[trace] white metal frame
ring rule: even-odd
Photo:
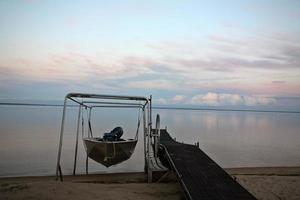
[[[144,168],[148,178],[148,182],[152,182],[152,171],[150,165],[149,167],[150,158],[149,154],[151,146],[152,117],[152,97],[149,98],[136,96],[124,96],[114,95],[92,94],[74,93],[70,93],[65,96],[63,110],[59,140],[58,152],[56,170],[56,177],[60,176],[60,180],[62,181],[62,174],[60,160],[61,162],[61,157],[63,141],[66,113],[68,100],[75,102],[79,107],[77,123],[76,141],[75,148],[75,153],[73,175],[75,174],[77,158],[78,140],[80,123],[81,109],[82,107],[89,108],[99,108],[103,107],[112,108],[140,108],[142,109],[144,140],[144,154],[145,166]],[[136,103],[141,102],[143,103]]]

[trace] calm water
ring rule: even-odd
[[[197,111],[175,110],[153,110],[153,114],[160,113],[162,126],[167,126],[169,133],[179,141],[187,143],[194,143],[199,141],[201,149],[223,167],[276,166],[300,166],[300,114],[294,113],[271,113],[224,111]],[[0,176],[50,175],[55,174],[58,143],[62,108],[58,107],[32,107],[0,106]],[[104,109],[99,112],[94,112],[92,125],[94,134],[99,136],[117,126],[122,126],[125,132],[123,138],[134,138],[137,124],[137,111],[129,109],[121,111]],[[63,146],[62,165],[63,172],[70,174],[73,166],[77,109],[69,107],[67,115],[67,123]],[[139,141],[133,156],[128,160],[118,165],[107,168],[90,160],[89,172],[110,172],[143,171],[143,136],[140,130]],[[84,173],[85,167],[85,153],[81,139],[79,144],[78,173]]]

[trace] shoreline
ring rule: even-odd
[[[104,199],[139,199],[143,200],[150,199],[182,199],[184,196],[179,183],[178,183],[174,174],[169,176],[164,182],[147,184],[145,181],[145,174],[142,172],[131,172],[127,173],[110,173],[100,174],[78,175],[74,176],[70,175],[64,175],[64,182],[56,181],[56,176],[38,176],[16,177],[0,177],[0,199],[89,199],[99,198]],[[259,199],[300,199],[300,166],[298,167],[259,167],[229,168],[224,170],[235,178],[239,183],[255,196]]]
[[[233,175],[276,175],[280,176],[281,174],[286,175],[288,175],[285,173],[289,172],[291,176],[292,175],[298,176],[300,174],[299,170],[300,166],[275,166],[270,167],[241,167],[223,168],[228,174]],[[83,173],[84,174],[76,174],[76,176],[103,176],[112,175],[133,174],[138,174],[143,173],[141,174],[145,173],[141,171],[133,171],[131,172],[120,172],[100,173],[90,173],[87,175]],[[2,179],[6,179],[21,178],[19,179],[26,178],[41,178],[46,177],[50,178],[53,177],[57,177],[54,175],[22,175],[18,176],[0,176],[0,180]],[[66,177],[70,176],[74,177],[72,174],[67,174],[62,176]]]

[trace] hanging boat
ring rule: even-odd
[[[66,95],[64,100],[58,150],[56,170],[56,177],[62,179],[62,175],[61,162],[63,139],[66,120],[66,116],[68,106],[67,104],[70,100],[72,103],[70,107],[78,107],[78,111],[75,146],[74,161],[73,175],[76,175],[77,158],[79,138],[80,129],[82,133],[82,138],[87,157],[86,158],[86,172],[88,175],[88,164],[89,158],[107,167],[123,162],[131,157],[138,141],[139,130],[140,124],[142,124],[143,140],[145,164],[144,168],[148,175],[148,181],[152,179],[152,172],[156,170],[167,170],[161,166],[156,154],[152,147],[152,141],[154,137],[157,143],[159,134],[152,132],[152,108],[151,104],[152,98],[133,96],[106,95],[100,94],[70,93]],[[100,108],[122,109],[120,108],[138,109],[138,119],[136,132],[134,139],[126,139],[128,140],[121,139],[121,134],[119,134],[120,127],[118,127],[109,133],[103,135],[103,137],[95,136],[93,134],[91,123],[92,110],[98,110]],[[158,143],[153,145],[157,147]],[[140,122],[142,118],[143,123]],[[114,135],[111,133],[117,133]]]
[[[123,134],[123,128],[119,127],[114,128],[110,133],[104,133],[104,136],[102,138],[98,137],[93,137],[93,133],[91,123],[91,108],[90,110],[88,122],[88,137],[82,138],[86,152],[88,157],[101,164],[107,167],[120,163],[130,158],[134,151],[138,140],[138,135],[140,124],[141,116],[139,111],[138,116],[138,123],[136,132],[135,139],[131,139],[125,140],[121,138]],[[84,124],[83,117],[82,119],[82,124]]]
[[[137,141],[136,139],[132,139],[119,141],[105,141],[101,138],[83,138],[85,149],[88,156],[88,157],[101,164],[107,167],[120,163],[130,158],[135,149],[136,143],[137,145]]]
[[[122,139],[123,131],[122,127],[116,127],[110,132],[104,134],[103,138],[96,137],[96,138],[91,137],[83,138],[85,149],[88,157],[101,164],[107,167],[120,163],[130,158],[134,150],[137,143],[137,138],[138,130],[137,131],[135,139],[131,139],[127,140]],[[91,127],[90,118],[89,120],[89,135],[92,135],[92,131]],[[139,122],[138,124],[138,128],[139,130]]]

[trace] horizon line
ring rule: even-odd
[[[300,111],[296,111],[280,110],[268,110],[248,109],[234,109],[214,108],[201,108],[181,107],[177,107],[171,106],[173,107],[159,106],[152,106],[152,109],[161,110],[182,110],[209,111],[221,111],[228,112],[232,111],[237,112],[257,112],[276,113],[291,113],[300,114]],[[46,107],[62,107],[65,105],[61,104],[54,104],[34,103],[16,103],[4,102],[0,102],[0,106],[27,106]],[[77,107],[77,105],[67,105],[67,107]]]

